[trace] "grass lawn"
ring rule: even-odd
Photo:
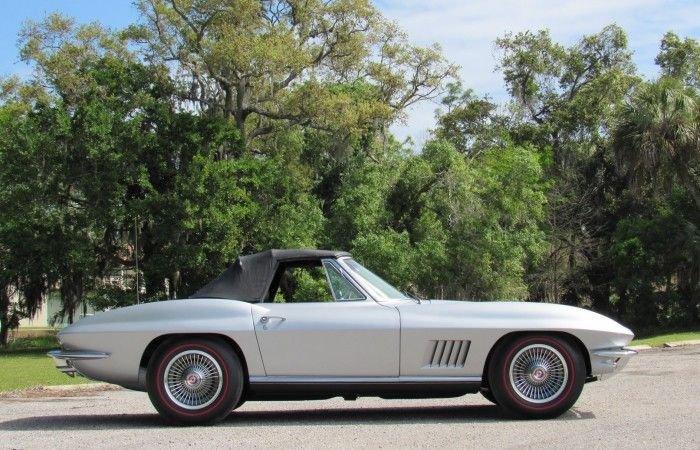
[[[51,358],[46,355],[46,350],[19,350],[0,353],[0,392],[37,386],[76,384],[88,383],[90,380],[80,377],[72,378],[58,371],[55,367]]]
[[[669,342],[691,340],[696,340],[700,339],[700,330],[696,331],[679,332],[663,334],[633,340],[631,345],[649,345],[655,347],[662,346],[664,343]]]
[[[55,334],[47,335],[28,337],[15,338],[8,343],[7,347],[0,349],[0,353],[29,350],[37,351],[44,350],[46,351],[58,348],[59,344]]]

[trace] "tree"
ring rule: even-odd
[[[436,116],[438,123],[434,133],[437,138],[446,140],[453,144],[460,152],[470,156],[477,156],[490,147],[501,145],[506,141],[502,138],[507,134],[507,119],[496,113],[497,106],[486,97],[478,98],[471,89],[464,90],[460,83],[450,83],[448,87],[448,92],[442,99],[442,103],[446,110],[438,110]]]
[[[94,82],[85,68],[102,58],[109,58],[116,61],[134,61],[134,55],[127,49],[126,41],[117,34],[109,31],[96,23],[77,25],[73,19],[55,13],[49,15],[41,22],[27,21],[19,33],[20,60],[32,64],[35,71],[34,76],[23,89],[48,104],[52,99],[51,94],[59,96],[62,100],[68,103],[76,100],[95,86]]]
[[[98,281],[115,270],[135,271],[132,233],[135,222],[140,234],[139,250],[146,292],[150,299],[190,294],[243,252],[270,246],[314,246],[322,218],[314,200],[309,195],[308,170],[297,162],[300,150],[285,145],[285,150],[264,158],[245,154],[238,129],[223,117],[180,111],[176,88],[165,66],[144,65],[125,52],[118,36],[93,26],[79,27],[56,15],[39,24],[29,24],[24,36],[23,55],[38,66],[35,82],[48,87],[44,97],[51,103],[29,106],[44,119],[42,131],[32,132],[46,140],[36,146],[36,152],[45,152],[48,145],[56,155],[57,164],[51,166],[51,178],[57,193],[55,209],[63,214],[60,245],[54,250],[63,257],[55,264],[66,316],[87,296],[98,301],[112,301],[89,291],[95,289],[121,303],[122,295],[101,287]],[[221,159],[221,151],[238,158]]]
[[[660,66],[664,75],[681,80],[687,85],[700,90],[700,41],[690,38],[681,39],[674,32],[668,32],[664,36],[661,42],[660,52],[655,60],[656,64]]]
[[[692,326],[697,324],[700,304],[700,210],[693,206],[693,201],[682,189],[676,189],[668,196],[652,198],[620,220],[613,234],[612,243],[608,251],[613,262],[615,293],[615,307],[620,318],[644,330],[652,330],[660,325],[664,327]]]
[[[405,291],[432,298],[539,300],[587,306],[641,327],[691,325],[698,321],[698,134],[697,41],[666,34],[657,60],[663,76],[649,83],[636,76],[623,30],[613,25],[568,46],[554,42],[547,31],[509,34],[498,40],[500,66],[512,99],[504,106],[450,81],[455,71],[435,47],[415,47],[366,0],[309,1],[140,0],[143,22],[117,33],[54,15],[39,23],[29,23],[20,36],[21,55],[35,70],[30,80],[3,79],[0,92],[0,324],[5,333],[22,316],[32,313],[49,290],[60,290],[65,317],[87,301],[101,308],[130,304],[138,287],[151,300],[188,296],[242,254],[274,247],[344,248]],[[433,138],[419,152],[397,141],[387,129],[412,103],[436,96],[446,89]],[[320,284],[314,273],[295,277],[298,295],[318,295]],[[116,271],[127,274],[122,286],[103,281]],[[139,287],[133,281],[135,251],[139,251]],[[12,309],[8,298],[17,291],[20,301]]]
[[[615,105],[619,103],[638,80],[635,76],[625,32],[617,25],[609,25],[596,34],[583,37],[579,42],[568,48],[553,42],[547,31],[525,32],[514,35],[508,34],[495,42],[501,51],[500,66],[507,86],[517,108],[516,112],[528,123],[536,125],[537,131],[532,138],[538,145],[552,147],[554,163],[552,168],[565,177],[567,169],[575,169],[579,162],[592,154],[596,145],[606,138]]]
[[[153,60],[177,63],[181,80],[188,86],[183,97],[196,103],[202,111],[233,119],[247,147],[256,138],[273,132],[280,126],[295,124],[331,131],[343,131],[328,123],[329,111],[358,128],[389,123],[406,107],[420,100],[438,96],[444,81],[454,75],[456,69],[444,60],[437,47],[422,48],[411,45],[397,28],[387,22],[367,0],[298,1],[166,0],[139,0],[138,6],[146,22],[142,27],[132,27],[129,35],[147,44],[146,53]],[[367,83],[375,92],[362,98],[362,106],[345,107],[352,100],[343,89],[336,89],[337,84],[352,85],[359,82]],[[365,110],[372,114],[357,114]]]
[[[694,200],[696,208],[700,208],[700,102],[696,91],[683,85],[681,80],[670,77],[665,77],[656,82],[640,86],[633,98],[625,107],[621,114],[620,122],[615,133],[615,148],[618,164],[623,171],[630,176],[635,187],[639,188],[642,184],[650,183],[669,192],[676,179],[688,191]]]
[[[56,235],[61,226],[62,218],[56,207],[52,173],[52,167],[56,161],[54,151],[41,152],[42,143],[53,140],[34,125],[42,121],[28,110],[23,103],[10,102],[0,107],[0,212],[0,301],[0,345],[6,344],[8,330],[17,325],[20,318],[33,315],[41,305],[42,296],[56,278],[56,266],[59,262],[56,257],[55,247],[61,244]],[[11,307],[10,297],[17,295],[19,303]]]
[[[420,295],[435,298],[460,298],[479,299],[526,298],[525,269],[540,257],[544,247],[542,225],[545,209],[545,185],[542,181],[542,169],[532,148],[517,147],[512,145],[490,148],[478,159],[467,158],[446,141],[432,141],[427,144],[420,155],[409,157],[386,197],[384,210],[389,214],[380,217],[379,226],[375,225],[358,234],[352,243],[353,255],[368,262],[397,286]]]
[[[610,25],[568,47],[553,42],[548,32],[508,34],[496,42],[501,51],[500,66],[512,97],[515,120],[508,133],[515,142],[529,143],[540,149],[543,161],[551,161],[546,167],[552,183],[548,196],[548,239],[550,243],[549,257],[542,260],[538,266],[531,268],[531,298],[559,299],[570,304],[589,302],[604,312],[609,304],[609,280],[600,275],[610,273],[605,255],[611,223],[609,201],[617,194],[609,192],[618,186],[611,175],[608,155],[610,130],[614,125],[617,109],[638,80],[634,73],[624,31],[616,25]]]

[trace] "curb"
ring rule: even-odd
[[[654,347],[652,347],[648,345],[637,345],[633,346],[628,346],[624,348],[630,349],[636,351],[643,351],[650,350]]]
[[[656,349],[665,348],[675,348],[679,347],[696,345],[700,345],[700,340],[694,340],[676,341],[664,343],[656,348],[646,344],[642,345],[626,346],[625,348],[640,352]]]
[[[685,346],[694,345],[700,345],[700,339],[696,339],[698,340],[692,340],[678,341],[665,343],[664,342],[663,347],[668,348],[672,348]]]

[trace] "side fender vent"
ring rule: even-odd
[[[470,345],[470,340],[435,340],[431,341],[432,349],[428,363],[428,367],[441,368],[464,368]]]

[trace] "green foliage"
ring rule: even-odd
[[[333,294],[331,293],[324,269],[320,267],[299,267],[295,268],[288,268],[280,280],[280,284],[274,300],[275,302],[286,303],[333,301]]]
[[[134,288],[132,285],[124,286],[114,286],[107,285],[103,286],[97,286],[84,294],[84,301],[92,307],[94,311],[103,311],[132,305],[135,301]],[[150,300],[146,297],[145,301]]]
[[[0,353],[0,354],[13,352],[17,353],[22,352],[22,353],[34,351],[43,352],[57,348],[59,344],[54,331],[46,335],[33,337],[13,338],[8,344]]]
[[[615,282],[619,296],[617,302],[625,303],[621,309],[627,320],[634,321],[641,326],[648,329],[658,324],[665,326],[693,324],[696,319],[693,314],[697,314],[697,300],[700,296],[700,278],[697,273],[697,268],[700,263],[700,214],[684,191],[677,190],[670,199],[652,202],[644,209],[621,220],[617,225],[609,253],[616,271]]]
[[[682,78],[665,77],[655,82],[638,86],[631,101],[622,110],[615,134],[615,148],[618,164],[631,179],[636,189],[646,184],[668,191],[678,182],[694,197],[696,208],[700,208],[700,101],[697,90],[683,84]]]
[[[431,298],[544,300],[589,307],[644,328],[697,325],[700,282],[698,100],[698,42],[667,33],[657,59],[662,77],[648,82],[635,75],[624,31],[613,24],[568,46],[556,43],[546,31],[508,34],[497,41],[500,65],[511,99],[501,106],[453,81],[455,70],[435,47],[415,47],[366,0],[294,2],[141,0],[142,22],[117,33],[52,14],[42,23],[28,23],[20,37],[21,57],[37,69],[29,80],[2,80],[0,119],[0,341],[20,317],[34,313],[48,290],[59,289],[67,318],[87,302],[98,310],[131,304],[136,288],[147,301],[188,296],[242,254],[277,247],[343,248],[402,290]],[[419,150],[397,142],[387,130],[415,102],[436,96],[445,91],[432,138]],[[320,271],[292,273],[282,296],[288,301],[331,298]],[[114,273],[126,274],[119,283],[104,283]],[[11,308],[9,298],[17,290],[21,301]],[[135,283],[137,252],[139,285]]]
[[[398,118],[404,108],[420,100],[434,97],[441,92],[443,82],[455,75],[456,68],[446,62],[438,46],[420,47],[410,44],[403,33],[383,17],[369,0],[295,1],[261,2],[257,1],[203,0],[172,2],[161,0],[138,0],[137,5],[144,21],[131,27],[123,34],[147,45],[142,50],[151,59],[177,63],[177,77],[183,87],[182,97],[197,103],[203,110],[232,119],[249,149],[253,140],[294,125],[348,136],[379,125],[386,126]]]
[[[655,60],[656,64],[660,66],[663,74],[682,81],[687,85],[692,86],[696,89],[700,89],[700,44],[696,39],[690,38],[682,39],[673,32],[666,33],[661,41],[660,51]]]
[[[377,272],[390,283],[400,288],[406,288],[411,286],[415,276],[417,261],[407,232],[398,232],[392,229],[386,229],[359,235],[353,242],[353,254],[358,260],[363,261],[375,268]]]
[[[446,111],[439,110],[437,115],[438,126],[435,132],[437,138],[449,141],[462,153],[471,156],[477,156],[483,151],[489,148],[503,143],[503,136],[507,134],[507,119],[495,113],[497,106],[489,101],[487,97],[479,98],[470,90],[463,90],[461,84],[453,83],[448,86],[448,93],[442,100],[442,104],[446,107]]]
[[[511,146],[487,150],[478,161],[466,159],[451,145],[443,141],[429,142],[421,154],[408,159],[401,174],[387,197],[387,209],[391,214],[387,219],[388,229],[370,230],[357,236],[352,245],[354,255],[376,268],[379,273],[401,288],[428,297],[490,299],[527,297],[524,275],[528,265],[544,251],[544,234],[541,228],[545,213],[545,185],[542,180],[543,172],[533,149]]]
[[[634,75],[624,32],[619,27],[610,26],[568,48],[555,44],[546,32],[509,35],[497,42],[503,53],[501,61],[505,79],[521,117],[510,128],[511,137],[518,142],[530,142],[543,149],[551,149],[549,210],[546,232],[548,255],[530,269],[530,295],[592,308],[610,314],[615,314],[627,323],[645,327],[694,323],[698,320],[698,258],[695,250],[699,186],[697,178],[699,158],[696,72],[697,40],[682,40],[672,33],[665,35],[657,61],[664,75],[656,82],[643,82]]]

